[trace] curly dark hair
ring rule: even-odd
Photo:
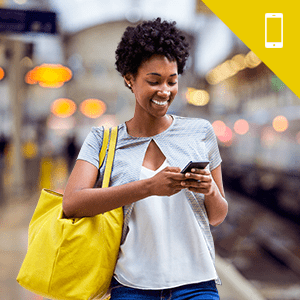
[[[135,27],[128,26],[125,31],[115,53],[116,55],[116,69],[124,76],[127,74],[131,74],[135,76],[141,64],[155,54],[161,54],[167,57],[171,61],[176,60],[178,68],[178,74],[182,74],[189,54],[189,46],[183,33],[176,28],[176,22],[172,22],[162,21],[161,18],[157,18],[151,21],[145,21]]]

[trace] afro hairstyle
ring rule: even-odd
[[[129,74],[136,75],[141,64],[155,54],[163,55],[171,61],[176,60],[178,68],[178,74],[182,74],[189,54],[189,46],[183,33],[176,28],[176,22],[172,22],[162,21],[160,17],[150,21],[145,21],[134,27],[128,26],[125,31],[115,53],[116,55],[116,68],[122,76]]]

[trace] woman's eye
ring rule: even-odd
[[[149,81],[147,82],[151,85],[157,85],[159,83],[157,82],[153,82]]]
[[[169,82],[169,85],[172,86],[176,85],[178,83],[176,82]]]

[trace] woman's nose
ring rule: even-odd
[[[167,90],[162,90],[158,91],[158,94],[163,97],[166,97],[170,96],[171,92]]]

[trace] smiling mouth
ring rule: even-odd
[[[163,106],[167,104],[168,102],[168,100],[164,101],[160,101],[152,99],[151,101],[158,105]]]

